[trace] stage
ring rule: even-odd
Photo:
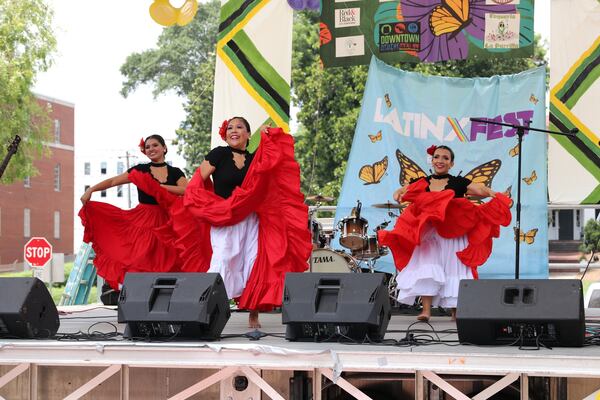
[[[600,347],[564,348],[522,350],[514,346],[464,346],[457,343],[456,324],[445,316],[433,316],[429,324],[416,322],[414,315],[393,315],[383,344],[358,344],[291,342],[284,339],[285,329],[279,313],[260,314],[261,331],[269,335],[254,341],[243,335],[253,331],[247,327],[248,313],[234,311],[222,334],[223,339],[215,342],[147,341],[130,341],[112,333],[124,331],[124,325],[117,324],[117,309],[101,306],[60,307],[61,325],[59,331],[62,340],[0,340],[0,396],[9,399],[115,399],[220,399],[247,399],[251,392],[263,391],[262,398],[284,399],[292,398],[290,378],[308,385],[314,394],[313,398],[343,398],[331,396],[332,380],[340,388],[359,399],[369,399],[368,382],[395,386],[396,398],[429,398],[430,392],[441,388],[457,399],[470,398],[459,392],[486,389],[476,398],[483,399],[510,383],[521,390],[520,398],[529,399],[529,377],[568,378],[569,398],[582,398],[600,387]],[[249,387],[240,393],[231,392],[234,376],[246,376]],[[600,314],[589,309],[586,317],[591,327],[600,321]],[[80,334],[70,339],[68,335],[77,333],[92,334],[88,341]],[[406,342],[408,330],[411,335],[412,344]],[[494,378],[500,380],[491,386]]]

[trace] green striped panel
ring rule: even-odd
[[[284,110],[279,105],[267,91],[263,89],[250,74],[244,66],[240,61],[236,54],[227,46],[223,48],[225,54],[231,61],[235,65],[238,70],[244,77],[247,81],[254,89],[263,100],[270,105],[277,114],[285,121],[289,121],[289,102],[288,105],[288,110]],[[289,91],[287,97],[289,100]]]
[[[246,56],[251,62],[254,67],[260,74],[277,92],[289,105],[290,99],[290,86],[262,55],[260,53],[246,33],[244,31],[240,31],[235,35],[233,39],[242,50]]]

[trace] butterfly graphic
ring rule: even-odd
[[[538,97],[537,99],[533,93],[530,96],[529,101],[533,103],[534,105],[538,105],[537,104],[539,100]]]
[[[391,108],[392,107],[392,103],[391,101],[388,93],[387,92],[384,96],[385,101],[388,108]]]
[[[399,150],[396,150],[396,157],[400,166],[400,185],[405,186],[417,179],[428,176],[423,169],[407,156]],[[465,178],[469,179],[474,182],[481,183],[486,186],[490,186],[494,178],[502,165],[502,161],[495,159],[478,166],[474,168],[465,175]]]
[[[399,180],[401,186],[405,186],[417,179],[428,176],[414,161],[397,149],[395,153],[401,169]],[[501,165],[501,161],[498,159],[494,159],[472,169],[464,177],[474,182],[482,184],[489,187],[492,183],[492,180],[500,169]],[[473,202],[479,204],[482,200],[474,199],[469,199]]]
[[[450,39],[454,38],[461,30],[471,23],[470,10],[470,0],[443,0],[441,4],[434,7],[429,18],[429,23],[431,31],[435,36],[440,36],[444,34],[451,34],[449,38]]]
[[[510,199],[509,208],[512,208],[513,204],[514,206],[514,201],[512,198],[512,185],[508,187],[503,193],[504,194]]]
[[[522,179],[527,185],[531,185],[533,182],[537,180],[537,175],[535,170],[533,170],[531,176],[529,177],[522,178]]]
[[[382,140],[382,132],[381,130],[375,135],[368,134],[369,138],[373,144],[374,143]]]
[[[517,143],[517,145],[509,150],[509,155],[512,157],[514,157],[518,155],[519,153],[519,146]]]
[[[485,35],[486,15],[490,13],[499,14],[515,14],[518,10],[514,4],[489,4],[484,0],[432,0],[428,1],[416,0],[403,0],[398,11],[398,19],[418,23],[420,27],[420,47],[417,55],[421,61],[434,62],[455,59],[466,59],[469,55],[470,47],[474,45],[479,48],[483,48]],[[520,46],[525,47],[533,42],[533,30],[528,29],[521,32],[520,39]],[[519,6],[519,11],[532,8],[521,1]]]
[[[320,46],[324,45],[328,43],[332,40],[332,36],[331,32],[329,28],[325,23],[321,22],[319,25],[320,29]]]
[[[358,176],[361,180],[365,182],[364,185],[377,184],[381,181],[387,170],[388,164],[388,157],[386,156],[380,161],[376,162],[372,165],[366,164],[360,168]]]
[[[523,230],[519,230],[519,238],[518,238],[520,242],[523,242],[529,245],[533,244],[535,242],[535,238],[538,231],[538,230],[539,229],[535,228],[525,232]],[[515,240],[517,240],[516,235],[515,236]]]

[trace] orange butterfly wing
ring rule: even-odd
[[[365,182],[364,185],[374,184],[378,184],[386,173],[388,165],[388,157],[386,156],[380,161],[376,162],[372,165],[367,164],[361,167],[358,175],[361,180]]]

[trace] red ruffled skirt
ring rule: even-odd
[[[176,249],[165,245],[158,232],[159,228],[165,225],[169,219],[168,214],[158,205],[141,204],[130,210],[123,210],[107,203],[88,201],[78,212],[85,229],[83,241],[91,244],[96,254],[94,262],[98,275],[104,278],[113,289],[118,289],[127,272],[171,272],[179,270],[181,264]]]
[[[389,231],[379,230],[378,235],[379,243],[390,248],[392,252],[396,269],[401,270],[408,264],[415,248],[421,244],[421,238],[426,227],[431,224],[442,238],[456,238],[466,235],[468,243],[466,247],[455,254],[460,261],[471,269],[474,278],[478,278],[477,267],[483,264],[490,256],[492,249],[492,239],[498,237],[500,233],[500,225],[508,226],[511,220],[510,199],[501,193],[497,193],[493,199],[486,203],[479,205],[474,204],[466,198],[454,198],[453,190],[445,190],[438,192],[427,192],[428,183],[425,179],[421,179],[410,185],[407,192],[402,199],[411,203],[404,211],[397,220],[393,230]]]
[[[213,193],[210,181],[203,181],[198,169],[187,187],[183,199],[169,193],[146,175],[134,170],[129,175],[129,179],[138,187],[155,198],[168,212],[169,222],[156,231],[161,240],[176,249],[182,261],[182,270],[189,272],[206,272],[211,264],[212,251],[210,239],[211,227],[235,226],[254,212],[258,218],[258,249],[255,261],[241,296],[237,300],[241,309],[267,311],[282,304],[284,280],[286,272],[304,272],[308,267],[308,259],[312,249],[311,234],[308,228],[308,208],[304,203],[304,197],[300,190],[300,169],[294,158],[294,146],[293,137],[278,128],[270,128],[269,134],[261,133],[261,142],[242,185],[236,188],[228,199],[224,199]]]

